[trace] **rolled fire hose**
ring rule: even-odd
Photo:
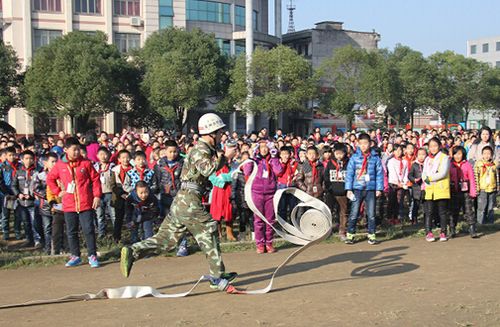
[[[332,219],[330,210],[325,203],[296,188],[279,189],[273,197],[273,203],[276,221],[273,225],[257,208],[252,197],[252,187],[258,171],[256,162],[248,160],[241,164],[235,172],[245,165],[252,164],[253,169],[245,186],[245,200],[252,211],[268,225],[283,239],[301,247],[292,253],[275,269],[267,286],[257,290],[238,290],[224,280],[219,280],[218,289],[233,294],[264,294],[269,292],[272,288],[274,280],[279,271],[301,253],[312,246],[321,242],[329,236],[332,230]],[[127,286],[119,288],[105,288],[96,293],[73,294],[56,299],[31,301],[23,303],[0,306],[1,309],[55,303],[102,299],[122,299],[139,298],[147,296],[152,296],[158,298],[176,298],[188,296],[202,281],[214,281],[213,276],[203,275],[187,292],[172,294],[165,294],[149,286]],[[291,224],[279,216],[278,207],[281,197],[289,193],[302,201],[291,211]],[[297,211],[301,206],[305,211],[300,217]]]

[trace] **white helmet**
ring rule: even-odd
[[[222,120],[219,116],[213,113],[207,113],[202,116],[199,120],[198,125],[199,134],[202,135],[207,135],[217,131],[225,127],[226,126]]]

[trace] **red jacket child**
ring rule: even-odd
[[[91,210],[94,198],[100,198],[102,194],[101,190],[100,177],[92,165],[91,161],[80,157],[75,161],[69,162],[65,159],[60,159],[49,173],[47,177],[47,184],[55,195],[59,195],[61,191],[56,181],[59,180],[63,184],[65,193],[62,199],[63,212],[81,212]],[[75,183],[74,193],[68,192],[68,186],[74,181]]]

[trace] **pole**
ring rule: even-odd
[[[253,95],[253,84],[252,77],[250,73],[251,62],[252,58],[254,38],[253,33],[253,0],[245,0],[245,24],[246,28],[245,33],[246,38],[245,41],[246,60],[247,84],[247,105],[248,105]],[[246,124],[246,130],[248,134],[255,130],[255,117],[253,113],[247,111]]]

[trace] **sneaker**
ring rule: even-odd
[[[379,241],[376,240],[376,235],[374,234],[368,234],[368,244],[372,245],[376,245],[379,244]]]
[[[265,253],[265,245],[261,244],[259,245],[257,245],[257,250],[255,251],[259,254],[261,254]]]
[[[446,242],[448,239],[445,233],[440,233],[439,241],[442,242]]]
[[[123,247],[121,251],[120,265],[120,269],[123,276],[127,278],[129,277],[132,266],[134,262],[133,252],[131,248],[129,247]]]
[[[238,274],[235,272],[231,272],[229,273],[224,273],[218,278],[216,278],[210,279],[210,287],[213,289],[219,289],[222,291],[224,291],[226,287],[230,284],[237,278]]]
[[[434,234],[432,232],[428,232],[425,239],[428,242],[434,242],[435,240]]]
[[[276,250],[273,246],[272,244],[268,244],[270,245],[266,245],[266,249],[267,253],[275,253],[276,251]]]
[[[354,234],[348,233],[347,232],[346,237],[344,243],[347,244],[354,244]]]
[[[477,238],[480,236],[477,233],[476,227],[475,225],[471,225],[469,228],[469,230],[471,238]]]
[[[35,241],[34,246],[35,249],[41,249],[42,247],[42,246],[41,242],[37,241]]]
[[[80,257],[71,255],[70,259],[66,264],[65,266],[68,267],[74,267],[80,265],[82,261],[81,261]]]
[[[345,242],[347,239],[346,234],[342,234],[344,233],[340,234],[339,233],[339,237],[341,242]]]
[[[99,268],[100,266],[99,261],[98,261],[96,256],[95,255],[91,255],[88,259],[90,267],[93,268]]]
[[[180,245],[176,254],[177,257],[185,257],[189,255],[188,248],[185,246],[181,245],[181,247]]]

